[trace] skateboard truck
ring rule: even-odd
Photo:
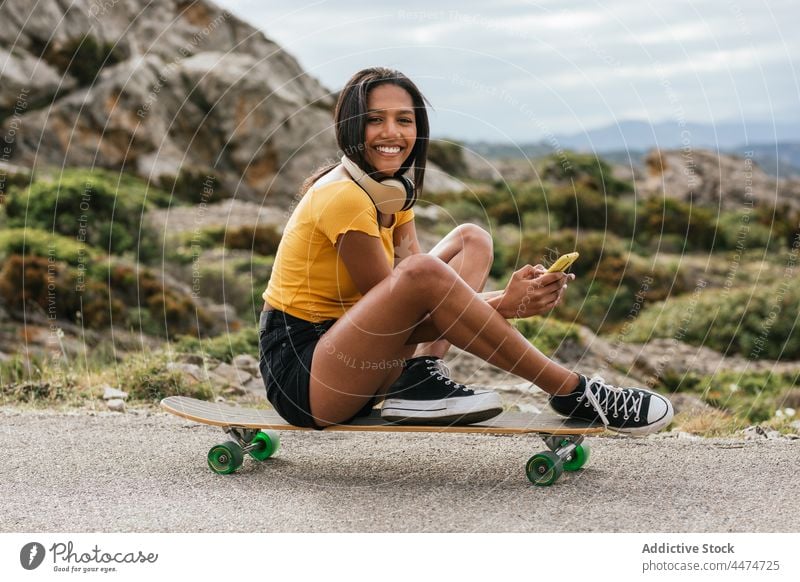
[[[584,443],[584,435],[550,435],[542,438],[550,450],[538,453],[530,458],[526,466],[526,473],[529,479],[534,485],[545,486],[553,484],[561,475],[565,471],[577,471],[588,462],[591,450],[588,443]]]
[[[211,448],[208,454],[208,464],[212,471],[219,474],[228,474],[232,473],[242,466],[245,454],[249,454],[254,459],[258,461],[264,461],[272,456],[279,450],[280,440],[278,433],[272,430],[257,430],[234,426],[226,426],[222,429],[235,440],[227,441]]]

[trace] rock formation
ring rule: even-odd
[[[213,174],[228,195],[261,202],[266,194],[275,199],[289,198],[307,174],[337,150],[330,121],[334,98],[318,81],[304,72],[294,58],[256,29],[206,0],[163,0],[152,3],[112,0],[39,1],[7,0],[0,5],[0,121],[7,148],[1,161],[28,167],[41,164],[106,167],[131,171],[169,188],[173,180],[197,180]]]
[[[759,205],[776,208],[787,206],[800,209],[800,180],[776,180],[765,173],[750,156],[742,157],[703,150],[682,149],[678,150],[653,150],[645,157],[646,175],[638,184],[640,191],[646,195],[664,195],[687,202],[731,210],[740,209],[746,205]]]

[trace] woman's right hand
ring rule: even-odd
[[[574,280],[575,275],[561,272],[548,273],[542,265],[526,265],[514,272],[506,287],[497,309],[507,319],[528,317],[543,314],[551,310],[559,304],[567,287],[567,282]]]

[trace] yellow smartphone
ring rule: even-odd
[[[547,272],[562,272],[569,268],[575,261],[579,256],[579,252],[571,252],[573,253],[568,253],[561,256],[547,269]]]

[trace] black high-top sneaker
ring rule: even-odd
[[[644,435],[659,431],[669,423],[674,413],[671,402],[663,396],[649,390],[638,388],[616,388],[597,375],[589,379],[579,374],[580,380],[578,385],[572,393],[561,396],[551,396],[549,402],[551,407],[561,415],[593,422],[601,422],[610,430],[631,435]]]
[[[494,392],[487,390],[473,390],[449,378],[449,370],[441,359],[433,356],[423,356],[407,360],[405,369],[399,378],[389,389],[381,411],[382,418],[390,422],[413,424],[470,424],[487,420],[502,413],[502,406],[499,396]]]

